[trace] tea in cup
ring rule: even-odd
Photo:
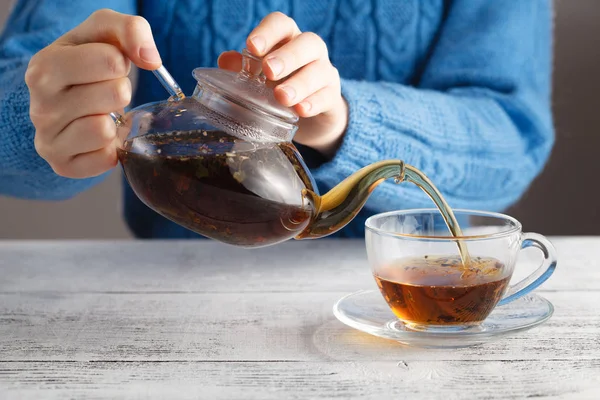
[[[514,218],[496,213],[462,210],[453,210],[457,220],[467,221],[477,218],[477,225],[463,230],[463,236],[455,237],[450,234],[438,209],[399,211],[375,215],[366,220],[366,242],[368,258],[376,282],[382,295],[394,314],[403,322],[408,329],[424,331],[453,331],[475,328],[484,321],[497,305],[505,304],[530,292],[547,280],[556,267],[556,252],[551,243],[542,235],[522,232],[521,224]],[[535,247],[541,250],[544,256],[543,264],[530,275],[514,285],[510,285],[519,250],[528,247]],[[468,250],[469,258],[467,266],[458,249],[458,241]]]

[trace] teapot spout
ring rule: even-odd
[[[388,179],[394,178],[396,183],[403,182],[405,174],[405,163],[400,160],[388,160],[375,163],[361,169],[351,175],[321,197],[312,191],[304,189],[303,196],[312,206],[314,213],[310,223],[301,233],[297,235],[295,239],[316,239],[332,234],[346,226],[358,213],[363,207],[371,193],[379,184]]]

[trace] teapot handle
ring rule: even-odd
[[[161,65],[158,69],[152,71],[155,76],[167,91],[171,95],[169,99],[174,101],[178,101],[185,98],[183,92],[178,84],[164,66],[165,65]],[[116,112],[112,112],[109,114],[117,127],[123,124],[124,122],[123,116]]]

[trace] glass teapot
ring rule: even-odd
[[[192,72],[198,83],[192,97],[186,97],[163,66],[154,73],[172,95],[168,100],[142,105],[122,116],[113,113],[119,139],[118,156],[127,180],[135,193],[147,206],[168,219],[202,235],[222,242],[245,247],[256,247],[270,245],[290,239],[320,238],[337,231],[354,218],[376,185],[392,177],[398,183],[405,179],[406,166],[399,160],[382,161],[359,170],[324,195],[319,195],[315,182],[292,140],[297,127],[298,117],[292,110],[278,103],[262,72],[262,60],[244,50],[242,70],[238,73],[216,68],[197,68]]]

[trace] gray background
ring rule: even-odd
[[[521,201],[508,212],[522,221],[526,230],[549,234],[579,235],[588,234],[600,234],[600,179],[596,174],[600,172],[600,135],[597,130],[600,123],[600,102],[597,97],[600,90],[600,48],[597,43],[600,32],[600,0],[560,0],[556,3],[554,96],[553,101],[557,131],[557,143],[549,164]],[[121,218],[121,177],[118,168],[105,182],[72,200],[61,202],[44,202],[19,200],[0,197],[0,238],[30,238],[34,239],[53,238],[126,238],[131,236]],[[0,27],[4,20],[14,0],[0,0]]]

